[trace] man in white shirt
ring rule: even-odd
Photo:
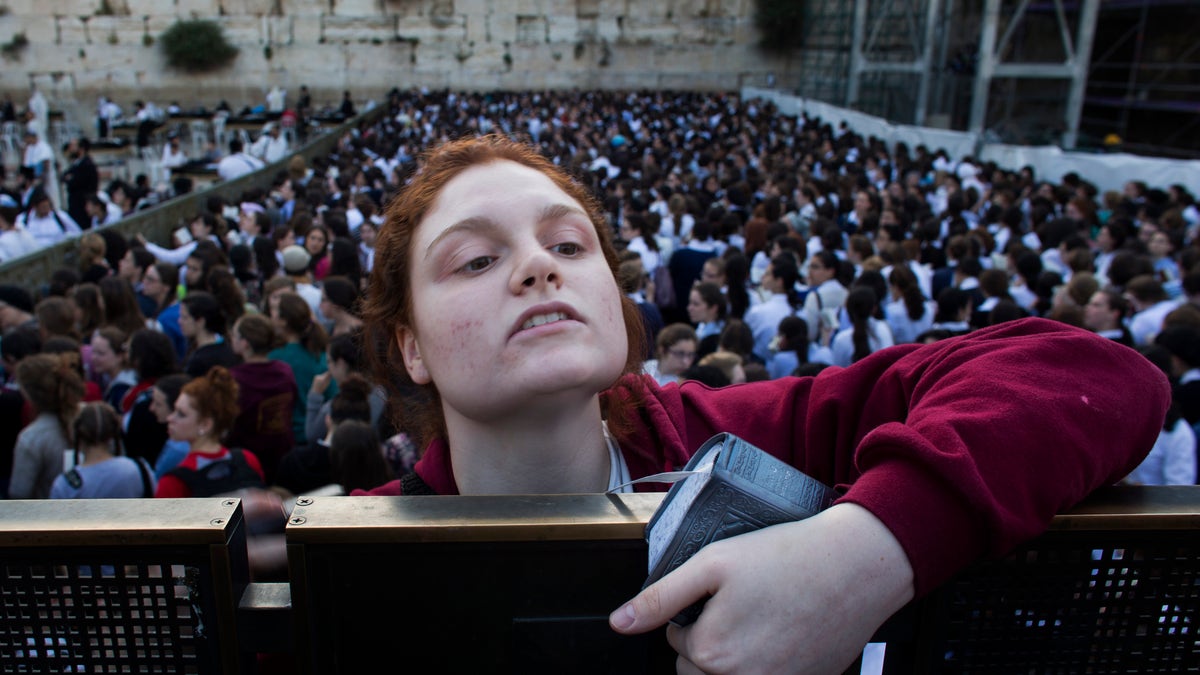
[[[33,85],[31,97],[28,103],[28,111],[32,117],[30,121],[35,130],[40,137],[45,138],[49,129],[49,106],[47,100],[35,84]]]
[[[97,129],[99,138],[108,138],[112,125],[122,116],[122,110],[117,104],[109,99],[105,96],[100,96],[98,101],[97,110]]]
[[[16,224],[29,232],[41,247],[49,246],[57,243],[72,235],[80,234],[81,230],[77,223],[65,212],[55,208],[49,195],[42,191],[37,191],[31,199],[31,208],[19,216]]]
[[[262,160],[243,152],[243,142],[237,138],[232,138],[229,143],[231,153],[219,161],[217,171],[222,180],[229,181],[258,170],[264,166]]]
[[[179,132],[175,131],[168,132],[168,141],[163,148],[161,162],[161,166],[166,171],[168,180],[172,171],[181,167],[187,164],[189,159],[185,152],[182,150]]]
[[[123,215],[120,207],[105,199],[106,195],[102,193],[91,194],[86,200],[85,205],[89,219],[90,227],[95,228],[111,224],[120,220]]]
[[[45,139],[44,134],[40,134],[28,127],[25,134],[25,148],[23,157],[22,166],[32,171],[34,179],[33,186],[39,187],[57,201],[60,197],[55,153]]]
[[[33,252],[39,248],[39,243],[25,230],[15,226],[20,212],[16,201],[7,194],[0,194],[0,264]]]
[[[277,85],[270,89],[266,95],[267,109],[270,112],[282,112],[285,107],[286,90],[282,89]]]
[[[1162,329],[1162,325],[1164,317],[1181,304],[1179,300],[1171,300],[1167,295],[1160,281],[1151,275],[1139,275],[1130,280],[1125,288],[1125,297],[1135,311],[1128,324],[1136,348],[1153,343],[1154,338]]]
[[[274,163],[285,157],[289,152],[288,142],[282,134],[279,125],[274,122],[269,122],[263,126],[263,132],[251,147],[250,154],[263,160],[268,164]]]

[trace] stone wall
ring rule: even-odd
[[[316,104],[335,104],[346,89],[359,101],[376,98],[394,86],[423,86],[461,89],[590,88],[640,88],[730,90],[763,82],[773,72],[781,85],[790,81],[794,64],[764,55],[756,46],[758,37],[753,25],[754,0],[174,0],[0,0],[0,44],[23,32],[30,44],[2,61],[0,91],[22,106],[34,81],[57,107],[88,106],[103,92],[126,106],[135,98],[210,107],[223,97],[235,105],[260,104],[270,86],[282,86],[292,95],[303,84],[310,86]],[[191,75],[167,69],[157,38],[180,17],[215,19],[241,52],[230,67],[212,74]]]

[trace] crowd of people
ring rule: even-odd
[[[1176,400],[1153,453],[1127,480],[1140,483],[1194,483],[1200,380],[1200,213],[1185,187],[1151,188],[1132,179],[1122,193],[1101,193],[1076,175],[1048,181],[1029,166],[1014,170],[869,138],[810,119],[781,116],[767,104],[727,95],[679,93],[465,93],[393,90],[385,117],[347,133],[331,155],[308,164],[296,156],[266,190],[249,190],[234,204],[214,197],[162,245],[105,228],[148,197],[120,180],[70,207],[92,215],[77,220],[56,207],[36,175],[0,198],[0,249],[19,254],[82,231],[79,269],[61,269],[36,295],[16,286],[0,288],[7,420],[1,466],[10,497],[118,496],[144,489],[129,460],[120,486],[102,477],[64,494],[60,449],[75,446],[72,418],[80,402],[105,402],[121,417],[118,454],[150,463],[160,496],[189,493],[169,472],[229,456],[204,443],[217,438],[244,449],[260,482],[294,493],[327,483],[369,488],[410,470],[421,436],[384,412],[387,396],[362,363],[360,310],[385,205],[416,173],[421,149],[464,135],[497,132],[524,140],[570,173],[600,201],[621,258],[619,283],[641,311],[645,329],[644,370],[662,384],[693,379],[714,386],[820,372],[825,366],[847,366],[893,344],[928,343],[1025,316],[1042,316],[1085,328],[1142,351],[1176,382]],[[335,430],[349,418],[366,425],[347,427],[389,449],[375,476],[334,474]],[[197,412],[215,421],[205,434],[167,433],[173,410]],[[97,464],[81,449],[76,472]],[[86,153],[87,138],[71,141],[69,151]],[[197,406],[226,405],[220,415]]]
[[[307,86],[302,86],[294,101],[286,101],[286,91],[276,85],[266,93],[266,105],[245,106],[237,112],[223,99],[211,110],[204,106],[186,110],[173,100],[165,109],[147,100],[136,100],[128,114],[108,96],[100,96],[96,109],[96,135],[69,138],[58,148],[53,147],[47,99],[35,86],[24,109],[18,109],[8,97],[0,106],[0,122],[20,124],[20,137],[11,139],[19,151],[15,175],[8,177],[5,164],[0,162],[0,178],[23,213],[16,229],[39,232],[36,241],[13,239],[0,249],[0,263],[77,234],[82,229],[109,224],[138,211],[191,192],[195,184],[189,173],[215,172],[221,180],[232,180],[284,159],[313,134],[320,133],[318,120],[339,121],[353,118],[358,111],[349,91],[345,91],[339,106],[315,106]],[[136,129],[135,144],[144,169],[132,180],[115,179],[102,186],[101,174],[92,150],[124,141],[114,135],[121,126]],[[247,133],[217,132],[233,120],[257,120],[261,126]],[[205,130],[199,132],[186,122],[195,119],[205,120]],[[30,212],[40,205],[36,220]],[[185,146],[185,136],[195,136]]]
[[[811,395],[799,375],[815,375],[810,405],[846,405],[845,415],[884,428],[932,405],[934,419],[982,404],[967,373],[1019,374],[1013,395],[1055,396],[1048,369],[1076,368],[1101,389],[1082,398],[1090,407],[1023,431],[1086,435],[1088,417],[1110,405],[1152,405],[1153,400],[1116,401],[1120,387],[1096,381],[1120,375],[1153,389],[1128,350],[1065,328],[1068,323],[1141,351],[1173,384],[1173,402],[1146,461],[1111,478],[1144,484],[1195,483],[1200,366],[1200,212],[1184,186],[1150,187],[1132,179],[1122,193],[1103,193],[1075,174],[1048,181],[1032,167],[1010,168],[871,138],[730,94],[667,92],[460,92],[393,89],[377,122],[358,124],[325,158],[292,158],[266,189],[249,189],[231,204],[213,196],[165,243],[122,237],[100,219],[81,223],[79,268],[62,268],[38,291],[0,285],[0,351],[6,382],[0,394],[0,468],[9,498],[186,497],[262,488],[287,496],[332,486],[341,491],[392,494],[558,490],[593,491],[599,473],[612,485],[687,461],[676,416],[694,415],[753,434],[785,434],[763,412]],[[912,559],[915,531],[882,515],[890,509],[863,486],[854,499],[885,522],[842,508],[844,531],[867,534],[851,553],[890,529],[917,569],[890,568],[896,596],[862,600],[867,623],[962,560]],[[567,284],[579,304],[549,303],[500,328],[522,362],[489,352],[488,316],[513,293]],[[579,381],[580,398],[539,398],[525,363],[538,345],[583,324],[587,336],[538,354],[537,376]],[[903,390],[961,360],[936,386],[953,394],[908,405],[871,399],[874,378]],[[39,236],[30,218],[48,219],[16,193],[0,198],[0,241]],[[537,447],[565,448],[578,433],[604,450],[558,472]],[[795,438],[822,437],[846,454],[863,452],[824,421],[796,416]],[[1138,441],[1136,425],[1104,441],[1115,444],[1101,472],[1113,470]],[[604,397],[608,417],[599,436],[600,394],[621,373],[653,376]],[[655,403],[640,421],[612,401],[625,396]],[[521,448],[518,458],[477,451],[482,438]],[[613,626],[629,633],[647,629],[644,618],[622,614]],[[100,202],[126,204],[138,197],[117,183]],[[633,452],[645,433],[658,438],[660,458]],[[1016,346],[1045,338],[1034,359]],[[841,463],[827,479],[854,480]],[[429,168],[423,151],[447,147]],[[888,346],[943,343],[945,350]],[[519,416],[503,406],[528,399]],[[610,351],[628,339],[619,364]],[[586,273],[565,281],[567,265]]]

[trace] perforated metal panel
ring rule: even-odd
[[[135,663],[137,672],[190,673],[214,672],[209,655],[216,617],[209,615],[211,588],[206,588],[199,566],[163,563],[125,565],[120,558],[95,557],[91,561],[50,567],[36,562],[5,561],[0,591],[0,671],[6,673],[35,672],[75,672],[98,673],[127,672]]]
[[[1196,532],[1120,532],[1121,548],[1099,545],[1097,533],[1050,533],[1005,560],[981,564],[943,590],[940,597],[944,640],[932,649],[940,650],[942,673],[1200,673],[1200,559]]]
[[[177,673],[202,675],[247,672],[254,655],[239,653],[235,621],[236,602],[249,579],[241,506],[237,499],[131,500],[37,500],[5,502],[0,512],[0,673]]]

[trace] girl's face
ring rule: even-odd
[[[345,360],[331,358],[327,351],[327,359],[328,369],[333,380],[339,384],[345,381],[350,373],[349,365]]]
[[[659,355],[659,371],[666,375],[678,375],[691,366],[695,360],[697,349],[697,343],[693,340],[681,340],[672,345]]]
[[[446,184],[415,233],[411,246],[412,326],[400,328],[397,336],[409,376],[418,384],[435,383],[449,423],[457,415],[476,420],[498,419],[542,402],[560,401],[565,394],[585,401],[612,384],[624,368],[628,346],[619,288],[604,256],[596,230],[583,207],[537,170],[509,161],[497,161],[468,168]]]
[[[189,257],[186,261],[185,283],[190,287],[194,287],[199,286],[204,274],[203,262],[199,258]]]
[[[1160,231],[1153,234],[1148,243],[1148,249],[1152,256],[1159,258],[1169,257],[1172,252],[1172,245],[1167,234]]]
[[[834,277],[834,270],[827,268],[820,257],[815,257],[810,261],[808,270],[809,284],[815,286],[825,282]]]
[[[167,429],[169,437],[173,440],[191,442],[211,431],[211,419],[201,417],[188,394],[180,394],[176,401],[174,408],[167,419]]]
[[[715,319],[715,308],[707,305],[698,291],[692,290],[689,294],[689,300],[687,306],[687,310],[690,322],[698,324],[702,322],[709,322]]]
[[[1073,200],[1067,204],[1065,211],[1065,216],[1070,219],[1081,220],[1083,219],[1083,214]]]
[[[314,257],[324,251],[328,242],[327,238],[323,230],[317,229],[312,229],[305,237],[305,247]]]
[[[365,223],[359,227],[359,232],[362,243],[369,248],[374,248],[376,242],[377,232],[373,224]]]
[[[147,270],[143,277],[143,285],[142,290],[145,295],[160,302],[167,290],[160,277],[157,268],[150,266]]]
[[[1084,307],[1084,324],[1086,328],[1095,331],[1106,330],[1113,327],[1117,324],[1117,317],[1115,312],[1111,309],[1108,298],[1103,292],[1095,292]]]
[[[118,277],[129,280],[133,282],[137,281],[137,266],[134,260],[133,250],[130,250],[121,258],[118,264]]]
[[[295,244],[295,233],[289,229],[285,232],[284,236],[277,240],[277,250],[281,251],[287,247]]]
[[[260,234],[260,228],[258,228],[257,221],[254,213],[247,211],[240,211],[238,224],[239,228],[244,234],[256,236]]]
[[[91,343],[92,349],[92,368],[97,372],[107,374],[115,374],[121,369],[121,360],[117,353],[105,338],[97,334],[93,336]]]
[[[166,395],[159,388],[153,388],[150,410],[155,416],[158,422],[162,424],[167,424],[172,411],[167,401]]]
[[[197,240],[201,240],[207,237],[211,234],[212,230],[204,220],[203,218],[195,218],[190,225],[190,230],[193,237]]]
[[[189,338],[195,337],[197,332],[197,323],[187,309],[187,305],[181,304],[179,314],[179,321],[180,331],[183,336]]]
[[[876,245],[876,249],[882,251],[889,246],[892,242],[890,235],[887,229],[880,228],[876,233],[875,243]],[[810,264],[810,270],[811,268],[811,262]]]

